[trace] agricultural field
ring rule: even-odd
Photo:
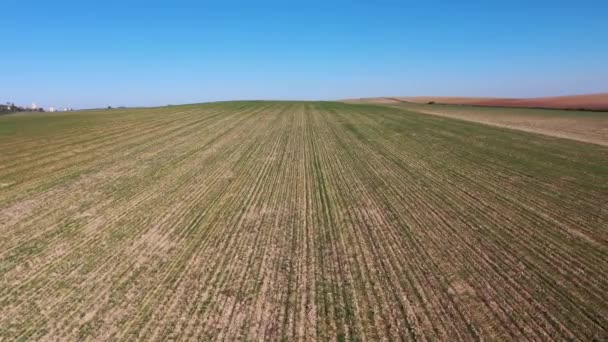
[[[47,340],[369,340],[467,341],[472,340],[606,340],[608,331],[608,147],[415,112],[403,108],[324,102],[272,102],[252,101],[137,109],[104,110],[0,117],[0,341]]]
[[[462,105],[399,103],[382,103],[382,104],[411,111],[454,118],[481,123],[494,126],[518,130],[590,143],[604,146],[608,146],[608,111],[585,111],[550,109],[518,108],[487,107]]]
[[[527,98],[507,98],[485,97],[422,96],[406,97],[384,97],[345,99],[343,102],[356,103],[397,104],[401,103],[418,104],[427,104],[431,102],[439,104],[493,107],[532,108],[583,110],[608,111],[608,93],[596,93],[590,94],[562,96]]]

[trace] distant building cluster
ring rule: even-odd
[[[32,103],[31,106],[17,106],[11,102],[7,102],[4,104],[0,104],[0,114],[5,114],[17,112],[44,112],[45,110],[44,108],[40,107],[35,103]],[[48,107],[46,111],[51,112],[56,112],[60,110],[52,106]],[[63,111],[67,112],[68,111],[73,111],[73,108],[65,107],[64,106]]]
[[[51,107],[48,108],[48,112],[57,112],[61,111],[59,108],[56,108],[51,106]],[[65,111],[63,112],[73,111],[73,108],[64,107],[62,111]]]

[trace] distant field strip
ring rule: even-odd
[[[158,108],[78,112],[63,114],[0,117],[0,340],[256,340],[478,340],[607,340],[608,334],[608,148],[385,107],[321,102],[233,102]]]
[[[426,105],[407,103],[384,104],[411,111],[460,119],[500,127],[518,130],[595,144],[608,147],[608,112],[599,112],[564,110],[546,109],[512,108],[484,107],[449,105]]]

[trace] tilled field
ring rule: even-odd
[[[0,340],[259,340],[492,340],[603,340],[608,336],[608,148],[383,107],[332,103],[236,102],[162,108],[82,112],[54,115],[0,117]]]

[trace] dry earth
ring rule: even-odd
[[[525,99],[489,99],[468,103],[471,104],[486,106],[524,107],[552,108],[561,109],[580,109],[603,110],[608,111],[608,93],[601,93],[597,94],[592,94],[554,97],[548,97]]]

